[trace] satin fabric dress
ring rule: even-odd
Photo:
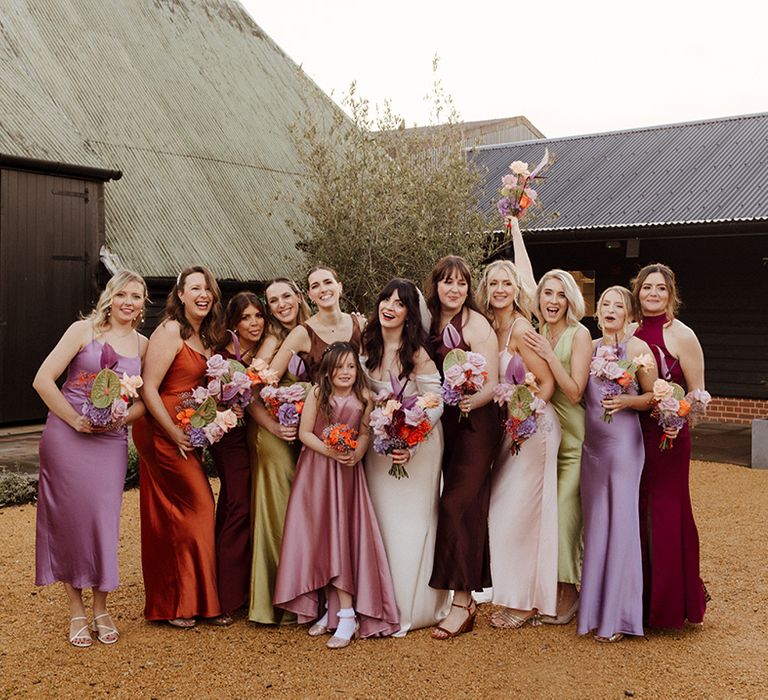
[[[217,583],[221,608],[224,613],[231,614],[249,603],[251,563],[251,464],[245,424],[229,430],[219,441],[208,448],[213,458],[220,481],[220,488],[216,505],[215,528]],[[225,349],[219,352],[225,359],[239,359]]]
[[[140,456],[140,498],[142,566],[145,589],[145,618],[149,620],[165,620],[177,618],[214,617],[221,614],[217,585],[214,527],[214,497],[202,464],[201,449],[194,450],[182,457],[176,445],[152,416],[148,414],[134,424],[133,438]],[[181,404],[181,395],[202,384],[206,367],[206,358],[183,342],[159,388],[160,396],[167,411],[174,421]]]
[[[120,515],[127,465],[127,430],[86,434],[75,430],[53,413],[49,412],[39,446],[40,460],[37,513],[36,544],[36,585],[46,585],[59,581],[71,584],[75,588],[93,588],[106,592],[116,589],[119,585],[118,564],[118,544]],[[71,360],[62,390],[63,395],[79,414],[87,397],[90,379],[102,369],[100,362],[103,349],[107,346],[94,339]],[[141,362],[138,354],[133,357],[117,356],[118,362],[114,369],[121,377],[123,372],[133,376],[141,373]]]
[[[423,443],[417,446],[405,467],[409,478],[396,479],[388,474],[392,464],[391,457],[378,454],[370,447],[365,458],[365,471],[369,490],[381,532],[392,577],[400,622],[400,629],[394,636],[405,636],[408,631],[434,625],[447,615],[450,604],[449,591],[434,589],[428,585],[433,566],[440,484],[443,442],[440,418],[443,410],[442,406],[429,410],[428,414],[433,428]],[[404,397],[430,392],[440,395],[440,374],[433,375],[416,375],[405,384]],[[389,390],[390,384],[369,377],[368,381],[374,391]]]
[[[643,636],[642,588],[643,583],[638,510],[639,486],[645,455],[638,411],[624,409],[614,414],[610,423],[603,420],[601,381],[590,375],[585,394],[586,412],[586,435],[582,453],[580,486],[584,524],[584,557],[577,626],[578,634],[585,634],[595,630],[599,636],[608,638],[616,633]],[[619,345],[619,359],[626,358],[626,342]],[[637,394],[636,385],[628,393]]]
[[[252,476],[253,552],[251,570],[249,620],[264,624],[271,624],[295,622],[295,615],[282,609],[274,607],[272,602],[283,535],[285,517],[297,460],[301,445],[298,438],[290,444],[249,420],[247,432],[248,443],[251,451]],[[285,382],[291,384],[290,380],[285,377]]]
[[[446,406],[441,420],[444,438],[444,449],[442,462],[443,488],[439,505],[434,564],[430,585],[439,590],[478,591],[491,586],[488,535],[488,514],[490,495],[492,464],[497,455],[502,436],[501,422],[496,405],[490,402],[460,420],[460,412],[457,406]],[[443,360],[450,350],[440,339],[431,339],[433,356],[442,375]],[[462,311],[449,321],[460,334],[459,349],[470,350],[462,335]]]
[[[350,468],[305,446],[299,458],[287,510],[274,596],[274,605],[296,613],[299,623],[313,622],[322,615],[326,587],[333,586],[351,594],[362,637],[390,635],[400,629],[396,601],[385,549],[367,487],[362,461]],[[332,399],[335,421],[359,430],[363,409],[355,395]],[[338,597],[332,589],[328,597],[329,629],[336,629],[339,608]],[[328,423],[323,411],[319,410],[313,431],[319,438]]]
[[[645,464],[641,481],[639,505],[644,582],[644,613],[647,626],[663,628],[682,628],[686,622],[702,623],[706,608],[707,596],[699,571],[699,537],[692,510],[689,487],[691,444],[690,432],[687,423],[681,430],[670,449],[662,451],[658,448],[663,432],[656,419],[644,412],[640,418],[645,446]],[[649,345],[658,364],[660,376],[686,387],[683,373],[678,361],[671,354],[664,343],[663,328],[667,318],[662,316],[645,317],[635,335]]]
[[[585,433],[585,410],[582,404],[574,405],[558,385],[550,402],[559,417],[561,430],[561,440],[558,456],[558,527],[559,533],[558,556],[558,582],[576,584],[580,583],[583,552],[582,518],[579,485],[582,446]],[[575,324],[565,328],[553,351],[569,375],[571,370],[571,355],[574,336],[577,330],[585,327],[580,324]],[[547,323],[540,330],[542,336],[547,334]]]
[[[560,426],[553,408],[548,403],[537,420],[538,427],[535,433],[523,443],[517,456],[511,449],[511,437],[505,436],[493,469],[489,515],[490,562],[494,604],[521,610],[538,610],[541,614],[555,615],[557,598],[558,523],[557,500],[557,456],[560,439]],[[513,356],[505,349],[500,354],[500,381],[505,381],[505,372]]]
[[[314,330],[307,322],[301,324],[306,330],[309,336],[311,345],[309,352],[301,352],[297,353],[304,363],[310,381],[315,382],[317,372],[321,362],[324,350],[331,344],[325,342]],[[348,341],[353,347],[357,355],[360,352],[362,335],[360,327],[357,321],[353,317],[353,328],[351,337]]]

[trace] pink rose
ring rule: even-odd
[[[671,396],[669,396],[660,400],[658,405],[660,410],[665,413],[677,414],[680,406],[680,402],[676,399]]]
[[[661,379],[657,379],[654,383],[653,388],[653,395],[655,400],[659,402],[666,398],[672,398],[675,389],[665,380]]]

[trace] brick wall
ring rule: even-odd
[[[707,409],[706,421],[720,423],[750,424],[753,419],[758,418],[763,419],[768,418],[768,400],[718,397],[713,398]]]

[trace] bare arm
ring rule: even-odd
[[[49,409],[58,417],[79,432],[88,433],[92,432],[91,423],[74,408],[66,399],[56,384],[57,380],[80,350],[85,346],[90,329],[90,324],[85,321],[77,321],[70,326],[37,371],[32,386]]]
[[[528,331],[534,332],[532,326],[526,321],[515,325],[512,338],[521,356],[526,368],[535,375],[539,389],[538,397],[545,401],[549,401],[554,393],[555,389],[555,380],[547,362],[525,343],[525,332]]]
[[[276,372],[280,378],[284,375],[293,354],[300,352],[308,352],[311,348],[311,343],[308,332],[303,326],[299,325],[291,331],[274,357],[270,365],[270,369]]]
[[[604,408],[613,414],[625,408],[629,408],[638,411],[647,411],[652,407],[653,384],[658,377],[658,371],[654,363],[653,367],[638,370],[636,377],[642,393],[634,395],[624,393],[604,399],[602,403]],[[633,359],[642,354],[652,355],[651,350],[645,342],[636,338],[631,338],[627,345],[627,353],[628,359]]]
[[[531,296],[535,296],[535,291],[537,284],[534,275],[532,265],[523,238],[517,217],[511,217],[511,229],[513,245],[514,261],[515,266],[520,274],[522,283]]]
[[[318,409],[317,388],[312,388],[308,393],[303,410],[301,415],[299,429],[299,438],[302,444],[324,456],[334,459],[339,454],[323,442],[313,431],[317,416]]]
[[[688,391],[705,388],[705,369],[703,351],[696,335],[693,330],[680,323],[677,333],[676,343],[679,354],[679,362],[684,375]]]
[[[297,426],[283,426],[272,417],[260,399],[251,402],[247,410],[252,419],[261,427],[267,430],[274,435],[286,441],[292,441],[297,437]]]
[[[469,344],[471,351],[479,354],[485,357],[487,377],[483,388],[475,394],[463,397],[459,405],[460,409],[465,413],[488,404],[493,398],[494,389],[498,382],[498,342],[495,333],[487,320],[476,312],[472,311],[464,332],[465,341]]]
[[[183,456],[192,449],[190,442],[183,430],[177,425],[169,414],[159,394],[159,388],[176,355],[182,348],[183,341],[181,337],[178,323],[170,321],[159,326],[152,335],[147,349],[143,375],[144,384],[141,390],[141,395],[147,409],[174,443],[176,443]]]
[[[264,339],[255,356],[255,358],[264,360],[269,363],[271,362],[277,351],[280,345],[278,338],[273,335],[269,334]]]
[[[581,326],[577,330],[573,340],[570,364],[571,370],[570,375],[560,362],[546,338],[533,331],[526,331],[524,338],[525,343],[547,362],[557,384],[568,398],[574,405],[580,402],[587,384],[592,350],[592,343],[589,333],[585,327]]]

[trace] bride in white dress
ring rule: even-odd
[[[404,636],[409,630],[433,626],[447,615],[450,604],[449,592],[430,588],[428,584],[432,572],[440,485],[443,443],[440,421],[442,401],[438,407],[427,411],[432,429],[423,443],[411,451],[398,449],[391,455],[379,455],[370,447],[365,459],[367,481],[389,562],[400,619],[400,630],[393,636]],[[391,389],[390,375],[394,376],[403,389],[403,397],[430,392],[439,395],[441,384],[439,372],[425,349],[426,333],[422,325],[419,292],[410,280],[394,279],[384,287],[377,301],[376,310],[363,335],[363,364],[374,392]],[[409,477],[398,479],[388,474],[394,460],[405,466]]]

